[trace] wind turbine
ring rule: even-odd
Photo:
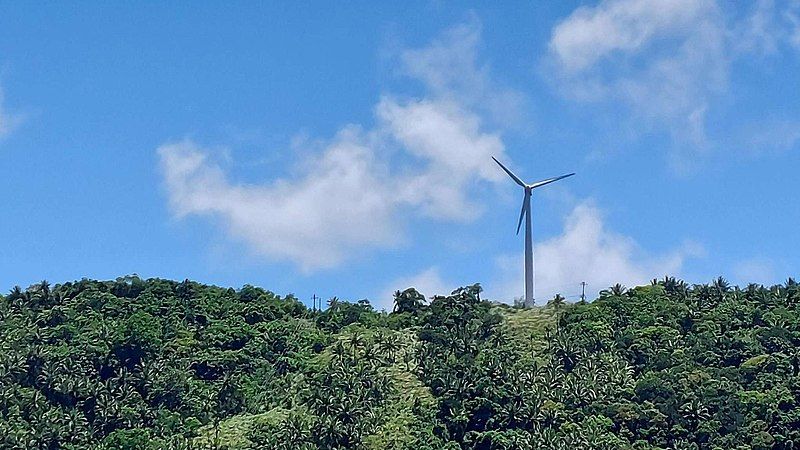
[[[525,183],[505,166],[492,156],[492,158],[518,185],[524,188],[524,197],[516,234],[518,235],[522,224],[523,218],[525,219],[525,289],[525,296],[524,307],[532,307],[534,304],[534,280],[533,257],[532,227],[531,214],[531,197],[533,189],[543,186],[562,179],[568,177],[575,175],[575,173],[568,174],[535,182],[531,184]]]

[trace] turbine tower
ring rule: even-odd
[[[533,189],[543,186],[570,176],[575,175],[575,173],[568,174],[535,182],[531,184],[526,184],[512,172],[495,158],[491,157],[518,185],[524,188],[524,197],[516,233],[518,236],[524,217],[525,221],[525,295],[524,307],[532,307],[534,303],[535,292],[534,283],[533,254],[531,211],[531,197]]]

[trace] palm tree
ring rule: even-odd
[[[711,301],[713,294],[712,290],[713,288],[707,284],[700,284],[698,285],[694,285],[692,292],[693,296],[695,299],[695,305],[699,313],[705,311],[711,307]]]
[[[553,308],[557,311],[559,310],[564,306],[565,302],[565,298],[560,294],[556,294],[554,298],[549,301],[548,302],[548,306],[550,306]]]
[[[425,297],[412,287],[404,290],[405,291],[395,291],[394,298],[394,307],[393,312],[398,313],[403,313],[407,312],[412,314],[416,314],[420,308],[424,305]]]
[[[793,278],[791,277],[787,279],[785,284],[786,298],[787,304],[792,305],[800,301],[800,284]]]
[[[563,332],[558,332],[549,343],[549,347],[551,354],[555,356],[558,360],[562,369],[568,373],[574,369],[584,352],[582,348]]]
[[[42,280],[39,284],[38,288],[40,297],[41,297],[43,301],[47,301],[50,299],[51,295],[50,283],[46,280]]]
[[[674,277],[669,276],[665,276],[663,280],[659,283],[664,289],[666,293],[671,294],[676,293],[679,289],[680,282]]]
[[[350,346],[353,355],[355,355],[359,349],[363,347],[366,343],[366,339],[362,332],[358,330],[354,330],[347,341]]]
[[[331,354],[339,359],[341,359],[347,354],[347,350],[343,342],[340,340],[330,347]]]
[[[613,286],[607,289],[601,290],[600,295],[604,297],[611,296],[622,297],[628,289],[623,285],[618,283]]]
[[[19,285],[15,285],[11,290],[7,297],[7,299],[11,302],[15,301],[16,300],[25,300],[26,298],[26,294]]]
[[[681,414],[689,423],[693,431],[698,429],[700,422],[709,419],[710,415],[708,410],[699,399],[693,398],[679,408]]]
[[[712,282],[712,287],[716,296],[717,302],[721,302],[725,297],[727,293],[731,290],[730,284],[721,276]]]
[[[329,299],[327,303],[329,309],[336,309],[339,304],[340,304],[340,299],[339,301],[338,297],[334,296]]]
[[[398,338],[393,335],[383,331],[379,331],[374,337],[375,343],[378,350],[386,354],[388,362],[392,364],[395,362],[397,353],[402,347]]]

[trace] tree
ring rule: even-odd
[[[565,304],[566,299],[560,294],[556,294],[553,299],[549,300],[547,304],[549,306],[556,310],[559,310],[563,308]]]
[[[16,287],[0,299],[0,448],[69,449],[153,448],[251,450],[257,448],[305,449],[492,449],[537,448],[569,449],[760,448],[790,449],[800,447],[800,305],[796,280],[768,287],[752,284],[740,289],[721,279],[693,286],[671,277],[631,289],[616,284],[590,304],[570,304],[557,295],[546,308],[519,309],[482,300],[480,285],[465,286],[426,304],[416,291],[400,292],[394,313],[376,313],[368,301],[331,301],[328,310],[311,316],[293,296],[282,298],[259,287],[221,288],[193,282],[124,277],[111,281],[83,280],[61,284],[38,283],[25,290]]]
[[[425,301],[425,297],[412,287],[413,288],[408,288],[403,291],[395,291],[394,298],[394,307],[393,312],[400,314],[405,313],[409,313],[414,315],[418,314],[419,310],[424,306]]]

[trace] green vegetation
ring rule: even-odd
[[[324,312],[311,311],[291,296],[282,298],[252,285],[236,290],[185,282],[129,277],[107,282],[84,280],[52,287],[45,282],[0,297],[0,449],[455,449],[791,449],[800,444],[800,288],[794,280],[768,288],[752,285],[740,290],[719,279],[711,285],[689,286],[671,277],[629,290],[616,285],[588,304],[566,304],[559,299],[544,307],[526,311],[481,300],[478,284],[426,301],[414,289],[396,293],[395,313],[376,313],[367,301],[352,303],[332,299]]]

